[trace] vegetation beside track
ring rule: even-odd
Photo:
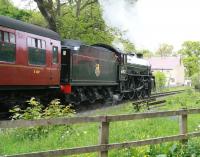
[[[52,149],[56,149],[90,145],[98,143],[98,124],[79,124],[81,125],[65,126],[43,127],[33,131],[33,129],[23,129],[1,130],[0,135],[0,155],[21,153],[37,151],[42,151]],[[178,133],[178,117],[169,117],[167,118],[161,118],[140,120],[136,121],[117,122],[111,124],[110,143],[134,140],[144,139],[153,137],[164,136],[170,135]],[[181,146],[178,142],[174,143],[167,143],[158,145],[141,147],[110,151],[110,156],[113,157],[119,156],[117,157],[150,156],[154,157],[177,156],[200,156],[200,139],[194,139],[190,140],[188,146]],[[191,90],[189,90],[181,94],[168,97],[165,99],[167,100],[166,105],[159,108],[153,110],[171,110],[183,108],[189,108],[200,107],[200,93],[197,93]],[[110,114],[114,115],[119,114],[129,114],[135,112],[134,108],[131,103],[130,103],[120,105],[97,110],[92,112],[88,112],[80,115],[82,116],[89,115],[101,115]],[[194,115],[189,117],[189,131],[193,131],[199,128],[200,120],[200,115]],[[96,156],[96,154],[88,154],[84,155],[79,156],[91,157]],[[145,106],[140,112],[146,112]]]

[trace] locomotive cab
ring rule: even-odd
[[[63,47],[62,46],[61,55],[61,78],[60,76],[61,81],[60,82],[64,84],[69,82],[70,80],[70,74],[69,76],[70,72],[70,49]]]

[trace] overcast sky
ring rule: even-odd
[[[138,0],[136,4],[131,6],[127,4],[125,0],[99,0],[104,7],[104,18],[108,25],[116,27],[120,29],[126,31],[126,37],[131,41],[136,44],[136,47],[141,48],[145,48],[149,49],[154,50],[158,48],[159,44],[166,43],[173,44],[176,49],[180,48],[180,45],[186,40],[200,40],[200,0]]]
[[[107,25],[118,28],[121,30],[126,32],[125,35],[131,42],[135,43],[137,48],[146,48],[152,50],[156,50],[161,43],[166,43],[173,44],[176,49],[179,49],[183,41],[190,40],[200,40],[200,0],[140,0],[134,5],[128,5],[125,0],[100,0],[100,2],[103,7],[104,12],[103,15]],[[22,8],[27,5],[28,0],[12,0],[16,5]],[[36,6],[33,4],[32,9]]]
[[[36,2],[35,4],[34,0],[12,0],[12,1],[16,7],[23,9],[29,9],[27,10],[32,9],[36,9],[37,7]]]

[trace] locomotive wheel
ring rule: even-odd
[[[120,93],[119,96],[119,101],[122,101],[125,95],[124,93]]]
[[[129,92],[128,94],[128,98],[131,99],[133,99],[135,95],[135,92]]]
[[[148,98],[149,96],[147,89],[143,89],[142,92],[142,97],[144,98]]]
[[[72,96],[71,100],[73,101],[71,101],[72,103],[73,104],[76,106],[80,105],[81,101],[81,97],[79,93],[78,89],[76,89]]]
[[[88,97],[88,101],[92,104],[96,101],[96,97],[94,92],[93,89],[87,89],[86,92],[86,96]]]
[[[137,88],[142,87],[141,89],[137,91],[136,92],[137,99],[142,99],[143,97],[143,92],[144,88],[142,86],[144,85],[144,77],[143,76],[139,78],[138,79],[138,83]]]
[[[135,96],[135,90],[134,92],[135,88],[135,83],[133,78],[131,81],[130,79],[129,87],[130,91],[131,89],[132,91],[128,93],[128,97],[129,99],[133,99]]]
[[[144,89],[142,89],[138,91],[137,90],[136,95],[137,99],[142,99],[143,98],[142,93],[143,93],[142,90]]]

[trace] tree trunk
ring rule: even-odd
[[[45,19],[48,23],[48,27],[52,30],[57,32],[56,20],[56,16],[55,18],[56,14],[54,13],[53,6],[53,2],[52,0],[48,0],[48,2],[47,2],[44,0],[33,0],[36,2],[39,9],[41,13]]]

